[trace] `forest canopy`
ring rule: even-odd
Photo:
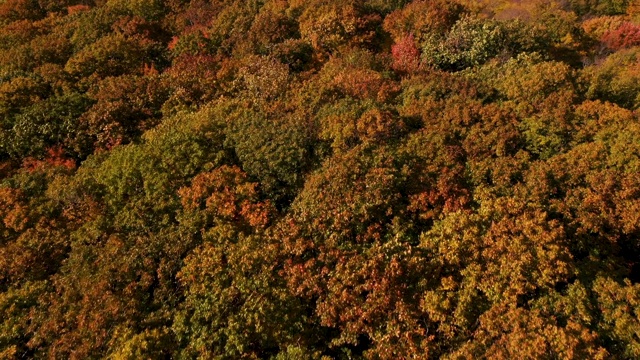
[[[640,353],[640,1],[634,0],[309,0],[0,0],[0,359],[639,359]]]

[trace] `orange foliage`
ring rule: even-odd
[[[75,169],[77,165],[74,159],[67,157],[63,148],[59,146],[55,146],[50,148],[46,150],[46,155],[44,160],[40,160],[32,158],[26,158],[23,162],[23,167],[31,171],[37,171],[49,166],[54,167],[61,167],[65,168],[69,170]]]
[[[3,236],[7,236],[6,231],[9,230],[16,232],[24,231],[29,220],[28,214],[29,214],[27,205],[24,201],[22,191],[5,187],[0,189],[0,214],[4,227]]]
[[[71,15],[88,11],[91,9],[90,6],[82,4],[77,4],[79,5],[75,5],[69,6],[67,8],[67,12],[70,16]]]
[[[184,208],[190,211],[203,210],[209,219],[207,223],[216,222],[222,219],[242,225],[244,223],[254,228],[263,228],[267,226],[274,209],[270,203],[258,201],[257,184],[248,182],[246,174],[236,167],[224,166],[209,173],[203,173],[194,178],[190,187],[182,188],[179,192]]]

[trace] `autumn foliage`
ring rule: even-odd
[[[223,1],[201,0],[0,0],[0,359],[640,359],[640,2],[621,0],[464,1],[460,0],[264,0]]]

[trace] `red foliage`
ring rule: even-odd
[[[182,103],[189,104],[204,102],[209,101],[213,98],[217,90],[217,80],[224,65],[224,61],[219,58],[208,55],[190,55],[184,54],[174,59],[172,67],[167,69],[165,78],[169,87],[176,90],[173,94],[173,99]]]
[[[419,58],[420,52],[415,44],[415,40],[413,34],[408,34],[394,44],[391,49],[393,61],[392,68],[397,71],[409,73],[416,71],[420,66],[420,60]]]
[[[215,19],[217,14],[219,11],[219,5],[214,2],[210,2],[201,0],[191,1],[188,8],[177,16],[176,21],[176,25],[184,31],[184,32],[189,33],[195,30],[200,30],[205,28]]]
[[[609,31],[602,36],[601,41],[610,49],[615,51],[621,49],[628,48],[640,45],[640,26],[629,22],[626,22],[617,29]]]

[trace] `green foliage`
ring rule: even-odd
[[[609,15],[624,14],[631,1],[627,0],[570,0],[569,3],[572,9],[579,15]]]
[[[495,25],[485,21],[473,20],[467,17],[460,20],[455,24],[447,34],[445,39],[439,39],[440,35],[433,35],[427,38],[423,47],[423,59],[427,64],[431,64],[444,69],[448,69],[457,70],[482,64],[499,53],[503,49],[502,40],[503,37],[501,29]]]
[[[0,325],[0,356],[9,359],[33,353],[25,346],[29,337],[33,335],[33,330],[30,325],[30,312],[37,311],[39,297],[49,289],[46,281],[38,282],[26,282],[23,286],[5,291],[0,295],[0,313],[3,319]]]
[[[250,30],[257,11],[257,6],[253,6],[254,1],[247,1],[245,2],[240,2],[234,6],[226,6],[211,20],[206,31],[206,37],[210,39],[212,45],[215,53],[227,55],[238,51],[242,56],[243,46],[240,46],[246,38],[246,33]]]
[[[265,192],[280,206],[290,202],[303,182],[303,176],[313,163],[312,136],[306,120],[296,114],[277,114],[277,116],[269,116],[253,111],[241,109],[234,109],[230,115],[229,124],[226,134],[226,145],[233,150],[243,168],[249,175],[258,179]]]
[[[638,320],[638,298],[639,290],[637,285],[632,284],[627,279],[623,284],[619,284],[609,278],[598,277],[595,282],[594,290],[598,295],[598,304],[603,315],[604,321],[603,327],[605,328],[608,336],[622,347],[624,356],[631,358],[640,355],[640,343],[630,335],[637,332]]]
[[[627,50],[623,50],[611,55],[604,60],[602,64],[587,68],[584,73],[588,86],[586,96],[591,99],[600,99],[613,102],[623,107],[631,109],[637,109],[640,105],[640,89],[638,86],[638,70],[631,65],[637,63],[638,48]]]
[[[25,108],[21,114],[15,116],[11,128],[7,131],[2,133],[2,141],[5,145],[7,154],[13,157],[19,157],[33,156],[40,157],[44,156],[46,150],[57,145],[62,146],[67,153],[80,157],[88,155],[90,143],[86,135],[82,133],[79,118],[87,109],[91,103],[88,97],[75,93],[56,97],[52,97]]]
[[[112,8],[129,12],[134,15],[150,20],[159,20],[164,14],[166,9],[163,1],[155,0],[138,0],[132,1],[112,0],[108,0],[106,4],[106,8]]]
[[[457,70],[480,65],[497,56],[508,57],[517,55],[524,52],[545,51],[550,45],[550,41],[538,30],[518,20],[505,22],[476,19],[469,17],[463,17],[455,23],[451,29],[444,36],[440,33],[434,33],[426,37],[423,41],[423,61],[428,64],[436,66],[446,70]]]
[[[279,344],[293,343],[300,334],[299,315],[295,300],[283,288],[275,271],[275,261],[270,257],[276,254],[274,246],[268,244],[266,239],[258,237],[241,237],[234,239],[214,239],[192,253],[185,261],[185,265],[179,276],[182,283],[186,290],[186,298],[178,312],[173,329],[184,344],[183,356],[218,357],[259,356],[268,356],[277,352]]]
[[[72,56],[66,64],[65,70],[76,77],[87,77],[94,74],[101,78],[109,76],[117,76],[133,71],[134,73],[142,71],[144,62],[148,56],[145,52],[145,46],[135,39],[129,38],[119,33],[114,33],[101,38],[92,44],[84,48]]]
[[[70,40],[74,46],[75,53],[92,44],[102,37],[110,33],[112,29],[112,24],[115,23],[120,15],[115,9],[104,6],[98,6],[86,11],[82,11],[72,14],[70,18],[72,33]]]

